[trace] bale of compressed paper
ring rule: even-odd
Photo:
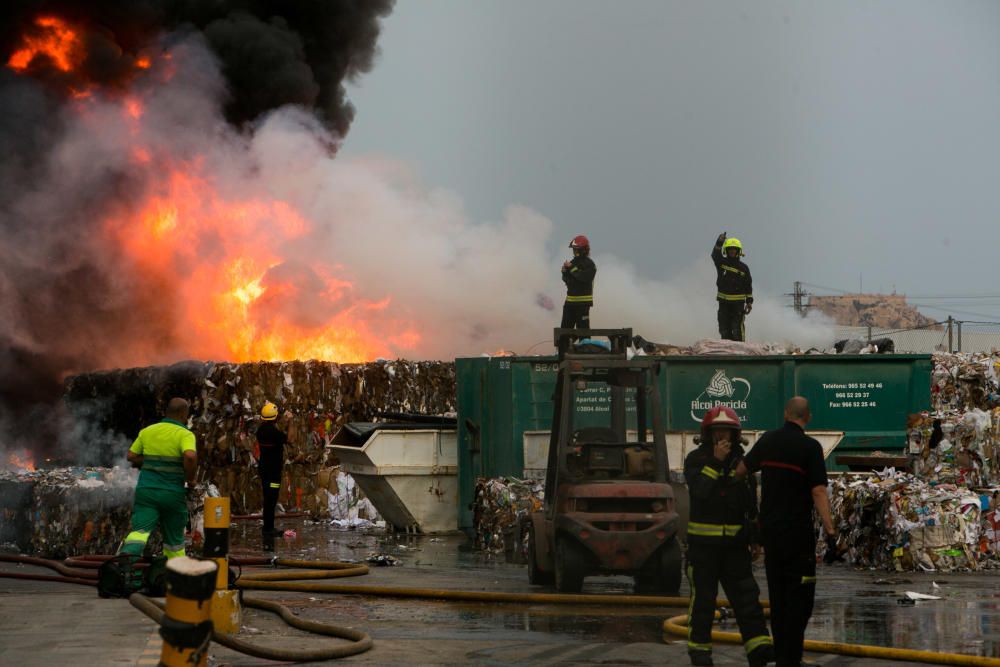
[[[129,529],[136,472],[122,468],[58,468],[31,472],[0,472],[0,481],[5,491],[0,497],[4,517],[11,516],[15,519],[4,535],[21,551],[58,559],[75,555],[115,553]],[[30,505],[24,507],[25,498]],[[19,488],[19,493],[11,492]]]
[[[839,545],[849,563],[855,566],[899,570],[949,571],[979,569],[983,528],[981,520],[982,501],[979,494],[966,488],[948,484],[929,484],[910,474],[888,469],[873,475],[843,475],[831,481],[831,511],[839,536]],[[826,549],[821,541],[818,547],[820,556]]]
[[[914,463],[913,468],[918,477],[927,482],[947,483],[974,488],[1000,483],[1000,468],[998,464],[1000,453],[1000,408],[989,411],[973,408],[968,410],[952,410],[934,415],[927,414],[911,415],[908,421],[908,446]]]
[[[34,483],[33,479],[8,471],[0,471],[0,548],[10,549],[25,552],[30,549],[31,527],[33,516],[32,494]]]
[[[124,444],[96,452],[104,466],[122,459],[125,449],[141,428],[158,420],[168,399],[177,396],[191,400],[191,417],[188,424],[197,436],[199,456],[199,481],[214,484],[223,495],[230,496],[234,515],[261,511],[261,490],[256,468],[254,432],[260,423],[258,414],[265,401],[276,403],[282,416],[278,423],[289,435],[279,501],[285,509],[301,509],[320,519],[329,516],[328,492],[336,494],[335,460],[326,448],[338,428],[348,421],[375,421],[381,413],[447,414],[455,411],[455,370],[452,362],[381,361],[364,364],[340,364],[316,361],[229,363],[184,362],[170,366],[97,372],[70,377],[66,383],[66,405],[79,421],[91,423],[85,432],[122,434]]]
[[[994,351],[990,353],[934,353],[931,390],[931,406],[936,411],[977,408],[983,410],[988,410],[1000,404],[1000,393],[998,393],[998,380],[1000,380],[1000,353]]]
[[[512,541],[521,540],[517,529],[521,518],[542,507],[544,492],[544,482],[539,480],[520,480],[513,478],[478,478],[476,484],[473,511],[473,522],[475,533],[474,542],[476,548],[492,552],[502,552],[514,548]]]

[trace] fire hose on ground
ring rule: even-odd
[[[230,559],[235,566],[263,565],[301,569],[242,573],[235,586],[243,590],[261,590],[356,595],[470,602],[671,607],[688,607],[688,597],[672,596],[519,593],[383,586],[333,584],[322,581],[367,574],[370,570],[364,565],[334,561],[312,561],[235,556]],[[247,606],[276,613],[291,626],[308,632],[346,639],[353,643],[324,649],[288,650],[262,647],[223,633],[214,633],[212,639],[223,646],[259,658],[304,662],[338,658],[367,651],[374,645],[367,633],[347,628],[299,619],[286,607],[272,601],[243,596],[243,603]],[[1000,658],[811,640],[806,640],[804,646],[806,651],[868,658],[975,667],[1000,667]],[[61,562],[25,556],[0,556],[0,561],[42,566],[59,572],[60,576],[0,572],[1,577],[96,585],[96,567],[111,556],[78,557]],[[159,624],[164,612],[158,603],[143,595],[133,593],[129,602]],[[664,641],[669,641],[668,635],[686,637],[688,616],[680,615],[663,622]],[[742,642],[739,634],[713,629],[713,641],[738,644]],[[731,607],[727,600],[717,600],[718,607]]]
[[[973,667],[989,667],[1000,666],[1000,659],[987,657],[909,649],[890,648],[877,646],[813,640],[805,639],[803,646],[805,651],[890,660],[901,660],[931,664],[968,666]],[[688,615],[681,615],[667,619],[663,624],[664,641],[669,641],[668,635],[686,637],[688,630]],[[741,644],[743,639],[738,633],[713,630],[711,634],[713,641]],[[716,620],[720,620],[720,613],[716,612]],[[769,616],[767,608],[764,613]]]

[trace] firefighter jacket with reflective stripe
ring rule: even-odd
[[[570,267],[562,269],[562,279],[567,288],[566,303],[572,303],[593,304],[593,285],[596,272],[596,264],[586,255],[576,255],[570,262]]]
[[[690,543],[720,544],[757,542],[757,512],[755,479],[751,476],[738,480],[735,475],[736,465],[743,455],[743,449],[739,444],[735,445],[725,464],[714,458],[711,444],[706,444],[691,452],[685,460],[684,473],[690,496],[690,519],[688,525],[688,539]]]
[[[748,266],[738,258],[731,258],[724,256],[720,245],[714,245],[711,256],[717,271],[717,300],[724,301],[745,301],[753,304],[751,273]]]

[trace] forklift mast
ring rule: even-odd
[[[564,467],[566,448],[570,440],[573,421],[573,382],[599,382],[608,385],[610,404],[610,422],[608,430],[620,444],[627,441],[626,405],[626,388],[635,389],[637,442],[646,442],[647,429],[654,431],[653,450],[658,481],[665,481],[668,463],[666,459],[665,438],[659,407],[659,394],[654,380],[658,367],[655,362],[644,358],[628,360],[628,347],[632,339],[632,329],[558,329],[554,329],[554,342],[559,354],[559,365],[553,399],[554,408],[548,455],[545,489],[546,506],[550,498],[555,498],[555,490]],[[599,338],[607,338],[609,348],[602,351],[597,344],[588,346],[586,351],[578,350],[579,340]],[[651,398],[653,402],[652,414],[647,416],[647,404]],[[652,416],[652,425],[647,421]]]

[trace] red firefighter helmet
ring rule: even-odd
[[[734,442],[739,442],[742,432],[740,420],[735,411],[728,407],[724,406],[716,406],[708,411],[704,416],[701,423],[701,437],[702,443],[711,443],[711,436],[710,431],[714,428],[728,428],[735,431],[735,435]]]
[[[588,238],[584,235],[579,235],[574,237],[569,245],[569,247],[575,250],[579,249],[580,250],[589,251],[590,247]]]

